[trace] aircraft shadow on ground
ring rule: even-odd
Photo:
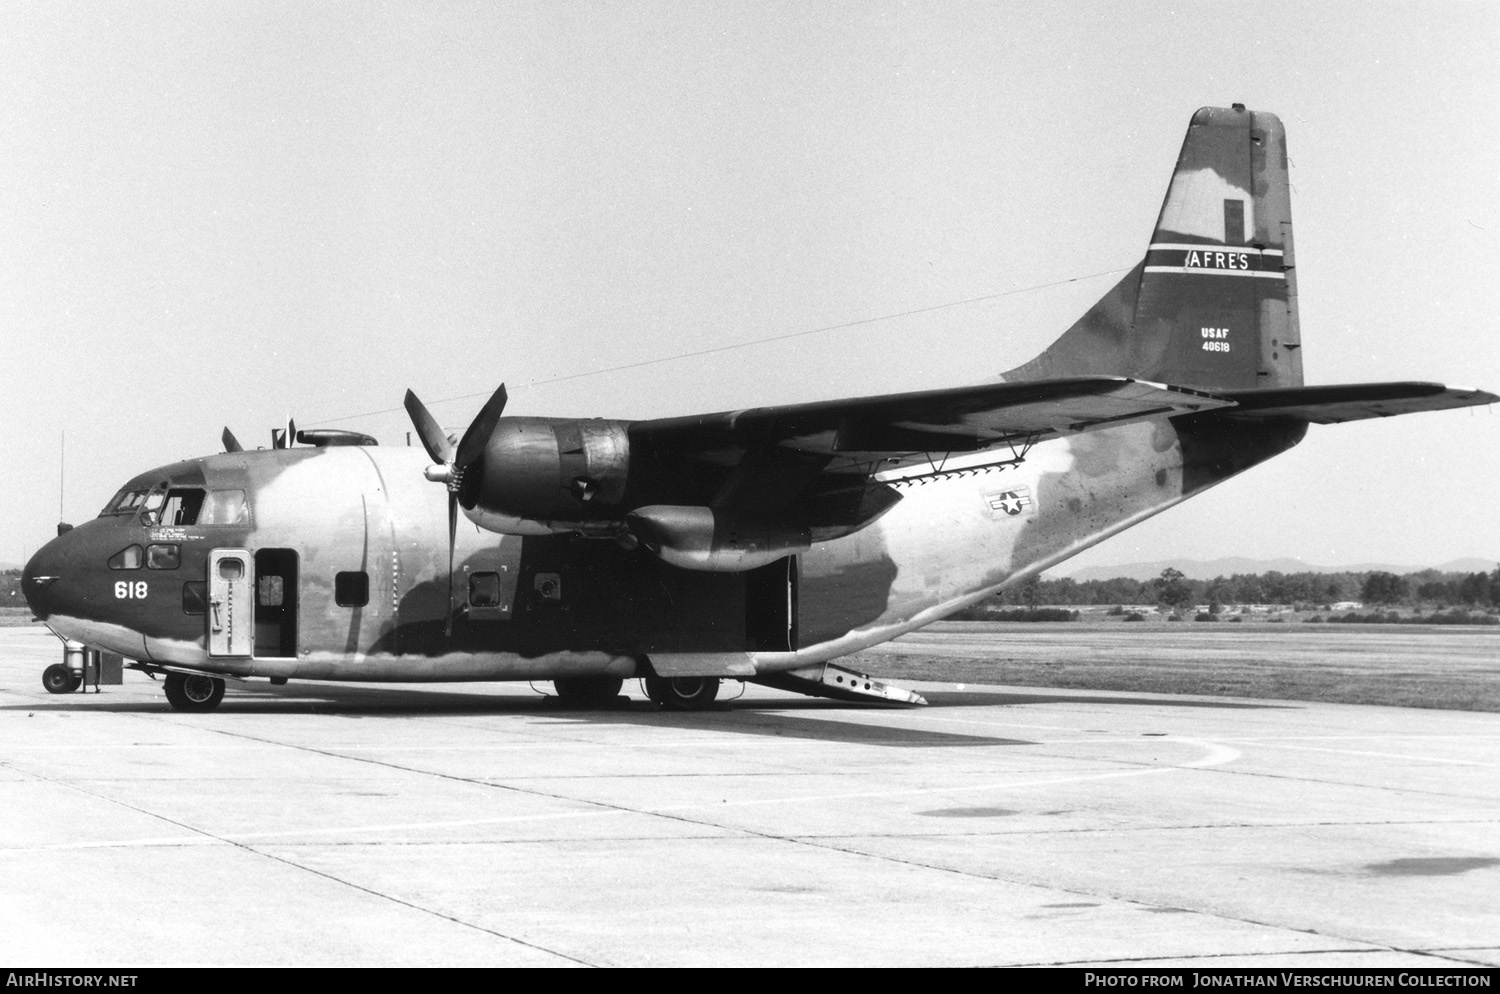
[[[921,710],[870,703],[801,698],[743,700],[730,697],[701,712],[663,712],[647,701],[621,696],[612,704],[597,708],[572,707],[551,696],[481,695],[411,687],[376,688],[302,684],[296,687],[231,690],[218,711],[193,718],[213,720],[214,715],[323,716],[340,718],[515,715],[547,718],[565,726],[581,723],[667,727],[757,736],[903,747],[987,747],[1035,744],[1025,740],[947,732],[868,720],[881,715],[921,714]],[[1059,703],[1247,709],[1285,709],[1296,704],[1262,704],[1153,697],[973,691],[927,691],[928,708]],[[163,698],[110,700],[108,691],[0,706],[2,712],[57,713],[176,714]],[[838,720],[841,714],[856,720]]]
[[[345,688],[311,697],[305,690],[293,697],[267,691],[230,693],[216,712],[188,716],[172,710],[165,700],[108,700],[105,694],[0,706],[0,712],[84,715],[88,713],[173,715],[211,722],[217,717],[248,715],[281,716],[307,715],[351,719],[394,717],[529,716],[560,725],[601,724],[644,726],[822,741],[873,744],[897,747],[997,746],[1034,744],[1026,741],[877,724],[866,721],[839,721],[831,716],[838,713],[867,717],[906,710],[886,706],[811,699],[745,703],[723,701],[702,712],[667,712],[646,701],[621,696],[613,704],[591,709],[566,705],[554,697],[481,696],[406,688],[397,689]],[[806,712],[827,712],[829,717],[809,717]]]
[[[806,716],[810,710],[873,717],[883,713],[894,714],[896,710],[877,706],[831,702],[788,702],[767,706],[762,702],[736,707],[731,703],[701,712],[663,712],[648,704],[636,701],[627,709],[588,712],[559,710],[559,724],[571,724],[574,720],[681,728],[702,731],[816,741],[903,747],[984,747],[1032,745],[1036,742],[992,736],[981,736],[865,721]]]

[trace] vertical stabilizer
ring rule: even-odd
[[[1031,362],[1002,374],[1006,381],[1048,379],[1082,375],[1122,375],[1208,390],[1301,386],[1302,376],[1285,134],[1280,121],[1272,114],[1248,111],[1238,104],[1231,108],[1204,108],[1194,114],[1145,258],[1049,348]]]

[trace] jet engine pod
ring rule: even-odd
[[[616,519],[628,476],[629,446],[625,423],[616,421],[533,418],[499,418],[478,458],[464,470],[457,497],[469,517],[482,525],[513,519],[523,522],[555,523],[560,530],[573,522]],[[533,529],[523,527],[514,530],[525,534]]]
[[[634,510],[626,516],[626,523],[645,546],[669,564],[685,569],[718,572],[743,572],[763,566],[789,555],[805,551],[812,545],[809,528],[772,518],[701,506],[653,505]]]

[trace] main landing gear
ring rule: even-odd
[[[170,672],[165,675],[164,688],[168,701],[175,710],[191,712],[204,712],[212,710],[218,706],[224,696],[225,685],[222,679],[200,674],[186,674]]]
[[[718,694],[718,676],[643,676],[640,680],[646,687],[646,695],[654,705],[666,711],[702,711],[713,703]],[[560,703],[568,708],[606,708],[619,700],[619,689],[626,683],[616,676],[556,676],[551,682]]]
[[[565,705],[576,707],[600,707],[614,703],[623,686],[623,678],[602,676],[592,677],[584,677],[554,678],[553,683],[558,699]]]
[[[648,697],[662,709],[678,711],[701,710],[708,708],[717,696],[721,681],[719,677],[667,677],[648,676],[643,679]]]
[[[648,697],[661,709],[678,711],[701,710],[709,707],[716,699],[721,681],[718,677],[665,677],[647,676],[642,678]],[[617,702],[624,681],[617,677],[597,676],[556,677],[552,680],[558,700],[565,706],[580,708],[596,708],[609,706]]]

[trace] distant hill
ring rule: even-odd
[[[1428,567],[1385,563],[1362,563],[1333,566],[1312,565],[1295,558],[1255,559],[1243,557],[1228,557],[1208,561],[1179,559],[1150,562],[1087,567],[1070,573],[1067,562],[1046,572],[1048,578],[1069,577],[1078,582],[1126,577],[1138,580],[1148,580],[1159,576],[1166,568],[1177,568],[1189,579],[1204,580],[1237,574],[1261,574],[1272,571],[1286,573],[1315,572],[1319,573],[1384,571],[1401,575],[1431,568],[1443,572],[1490,572],[1497,568],[1497,560],[1467,557]]]

